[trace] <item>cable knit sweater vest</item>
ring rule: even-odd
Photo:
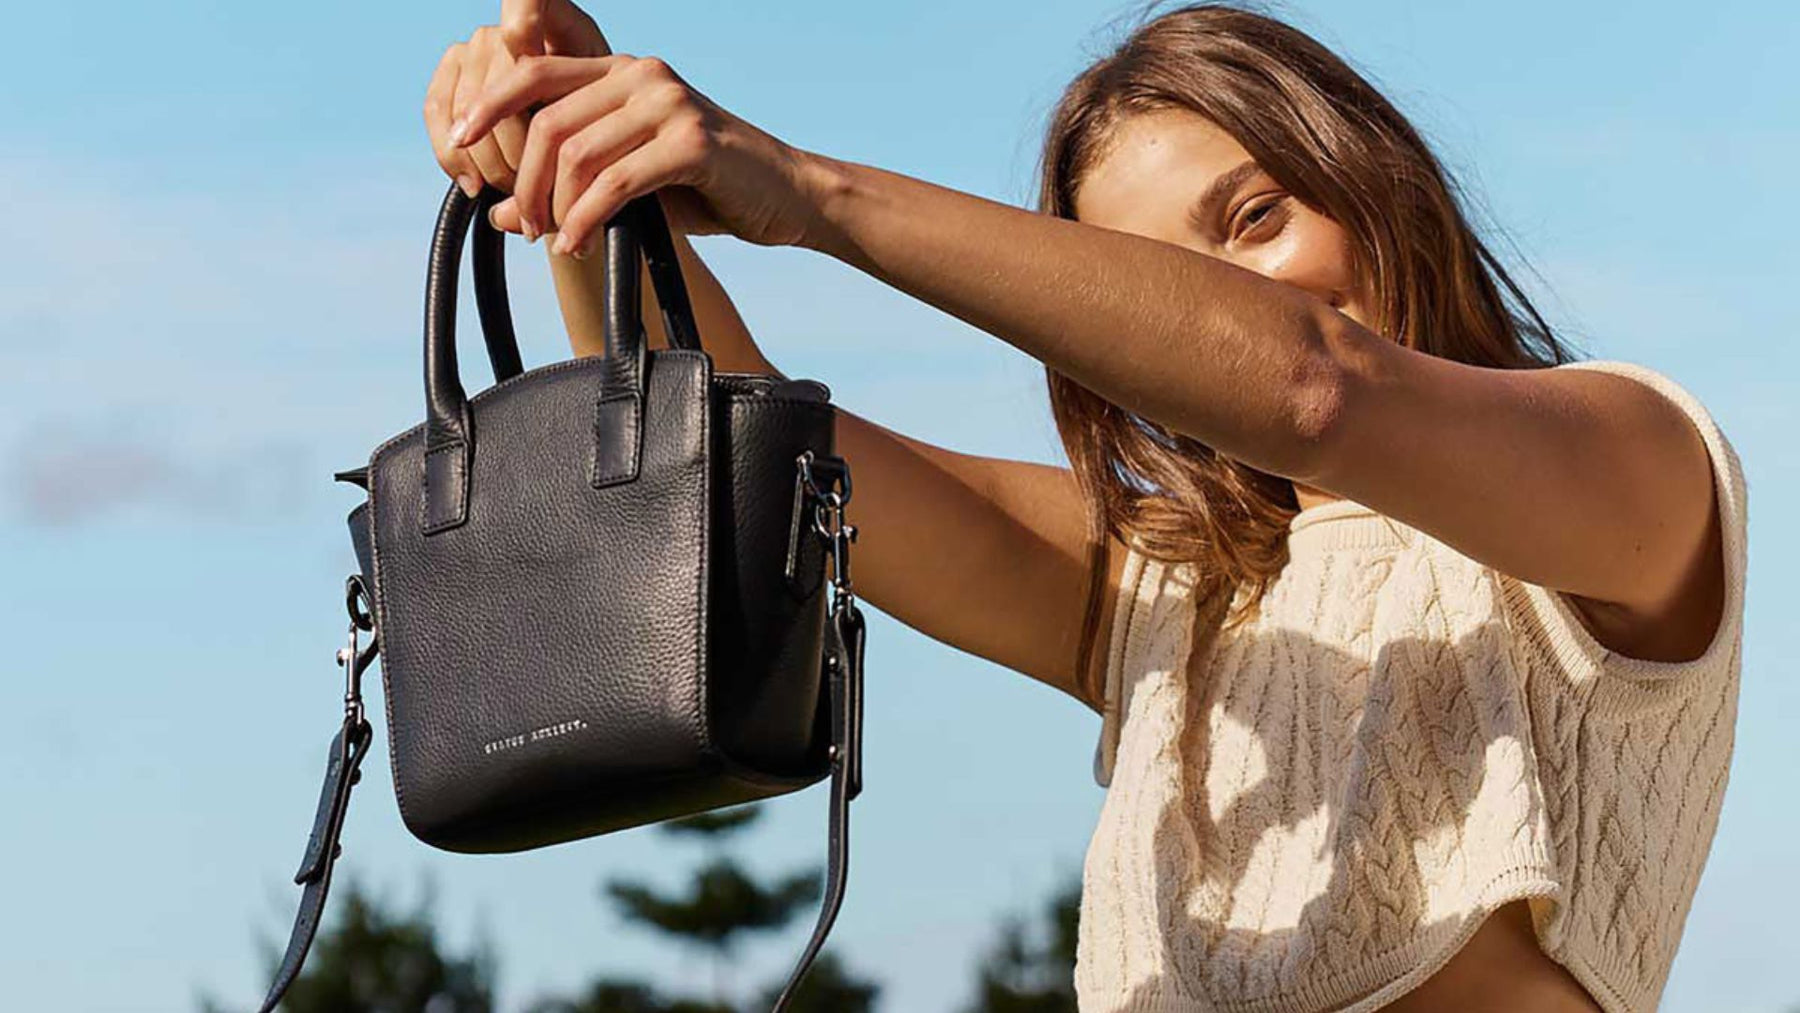
[[[1602,359],[1553,367],[1602,369],[1639,379],[1679,404],[1702,434],[1711,455],[1725,554],[1727,596],[1722,624],[1703,656],[1665,663],[1621,655],[1598,644],[1561,595],[1481,565],[1417,530],[1346,499],[1311,507],[1291,519],[1290,560],[1249,625],[1221,634],[1225,595],[1196,602],[1192,563],[1165,564],[1129,549],[1107,662],[1105,711],[1095,776],[1108,789],[1085,862],[1075,981],[1082,1013],[1300,1013],[1374,1010],[1417,985],[1449,959],[1489,912],[1510,899],[1529,898],[1537,941],[1611,1012],[1652,1010],[1660,998],[1713,837],[1735,736],[1746,562],[1746,485],[1736,453],[1700,402],[1665,376],[1637,364]]]

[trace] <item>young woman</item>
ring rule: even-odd
[[[1666,377],[1630,362],[1574,362],[1466,222],[1451,184],[1421,138],[1371,85],[1310,37],[1274,19],[1209,3],[1160,14],[1073,81],[1051,119],[1036,213],[788,145],[727,112],[656,57],[613,54],[592,20],[564,0],[506,0],[500,22],[449,48],[430,85],[424,115],[440,165],[472,192],[487,182],[512,194],[493,210],[497,227],[545,239],[574,352],[601,353],[601,261],[583,256],[625,200],[656,191],[676,231],[806,247],[839,258],[1039,358],[1071,469],[969,455],[921,442],[840,408],[839,449],[855,468],[860,595],[920,631],[1066,691],[1104,716],[1096,774],[1109,789],[1086,861],[1076,984],[1083,1011],[1650,1010],[1660,997],[1715,826],[1732,746],[1743,608],[1745,489],[1737,456],[1702,405]],[[703,336],[719,370],[774,372],[704,262],[677,238]],[[663,341],[649,285],[644,319]]]

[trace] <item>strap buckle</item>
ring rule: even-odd
[[[349,621],[346,647],[339,649],[336,655],[337,664],[345,669],[345,727],[355,727],[364,721],[364,710],[361,689],[361,676],[379,654],[378,636],[372,635],[366,647],[358,645],[361,630],[373,630],[373,613],[365,604],[370,601],[367,589],[360,574],[351,574],[346,581],[345,597]]]

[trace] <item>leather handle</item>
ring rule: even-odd
[[[470,429],[466,395],[460,379],[455,344],[456,298],[462,246],[472,221],[478,225],[475,242],[476,292],[485,341],[498,381],[522,371],[504,283],[503,238],[486,220],[487,209],[503,196],[497,189],[484,186],[478,198],[469,198],[453,180],[441,205],[428,258],[425,313],[424,372],[426,395],[424,530],[429,534],[462,524],[466,519]]]
[[[671,347],[701,351],[702,347],[685,282],[666,218],[654,194],[645,194],[628,202],[615,219],[621,239],[636,246],[635,250],[619,249],[621,257],[641,255],[647,263]],[[605,307],[610,352],[621,335],[631,340],[642,340],[641,303],[636,297],[638,276],[634,259],[624,261],[635,269],[613,273],[610,259]]]
[[[677,255],[661,207],[653,192],[628,201],[606,226],[603,245],[607,268],[603,315],[607,358],[596,415],[596,444],[590,480],[595,489],[632,481],[636,479],[642,454],[641,438],[648,365],[647,342],[642,323],[638,262],[640,254],[647,263],[671,347],[696,350],[702,349]]]
[[[441,204],[428,260],[424,343],[426,406],[423,531],[429,535],[461,525],[467,518],[471,427],[467,396],[459,375],[456,350],[456,291],[463,243],[473,223],[475,288],[483,332],[497,381],[522,372],[504,279],[504,236],[487,221],[487,211],[507,195],[488,184],[472,199],[452,181]],[[668,226],[653,193],[634,199],[605,225],[609,272],[605,293],[606,359],[596,415],[596,441],[592,485],[599,487],[635,479],[640,461],[643,404],[648,362],[638,294],[637,258],[641,252],[648,264],[672,346],[700,351],[702,347]]]
[[[502,382],[524,372],[514,328],[505,280],[504,251],[505,233],[493,227],[488,218],[489,208],[505,196],[492,186],[484,186],[476,204],[474,216],[473,265],[474,287],[479,318],[495,382]]]
[[[484,186],[478,198],[469,199],[454,182],[440,209],[428,266],[426,340],[428,397],[432,391],[434,376],[452,401],[463,399],[455,348],[456,292],[460,267],[460,245],[472,222],[474,226],[473,255],[474,290],[484,339],[496,383],[520,374],[523,370],[505,282],[504,233],[492,227],[486,213],[506,194],[490,186]]]

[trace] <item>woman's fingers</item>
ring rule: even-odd
[[[592,246],[591,236],[601,228],[631,199],[665,186],[693,183],[705,156],[698,131],[677,130],[660,132],[648,141],[606,165],[593,177],[564,217],[553,249],[559,253],[573,253],[578,259],[587,256]]]
[[[588,57],[526,56],[515,61],[512,66],[487,83],[478,96],[471,96],[469,103],[457,105],[458,119],[450,129],[450,143],[468,146],[481,138],[500,119],[527,111],[533,103],[553,101],[580,87],[605,76],[629,58],[621,56]]]
[[[541,110],[531,120],[514,195],[517,214],[539,233],[556,228],[599,166],[648,138],[656,130],[657,120],[646,107],[627,103],[618,89],[601,87],[594,81]]]
[[[499,152],[511,171],[509,180],[504,188],[510,190],[516,187],[518,172],[527,136],[527,116],[522,113],[508,116],[495,123],[492,129],[492,135]],[[491,59],[483,79],[491,79],[512,66],[515,61],[511,54],[490,46]]]
[[[602,33],[591,17],[569,0],[503,0],[499,28],[508,50],[516,56],[549,54],[553,55],[596,56],[608,54],[611,50]]]
[[[469,145],[497,118],[534,104],[543,106],[531,117],[512,192],[514,204],[494,221],[517,219],[528,238],[562,227],[558,224],[603,166],[649,138],[677,117],[690,100],[687,88],[660,59],[620,56],[595,58],[525,57],[492,78],[482,94],[464,108],[460,133],[454,123],[450,135]]]
[[[520,231],[558,232],[553,251],[585,256],[603,227],[629,201],[649,193],[680,190],[681,225],[709,234],[726,231],[759,245],[800,245],[816,217],[814,188],[806,176],[806,155],[726,112],[687,84],[661,58],[620,55],[593,58],[525,57],[496,77],[451,126],[448,143],[470,145],[492,134],[495,122],[538,104],[530,119],[512,198],[497,204],[492,219],[500,229],[520,221]]]
[[[492,26],[480,26],[474,33],[455,88],[454,110],[459,118],[486,91],[493,55],[497,47],[497,37]],[[489,133],[476,141],[462,146],[463,150],[479,170],[482,179],[504,190],[511,190],[513,183],[513,169],[501,152],[497,140]]]
[[[437,161],[447,174],[458,180],[459,185],[473,196],[479,193],[479,178],[474,166],[463,149],[450,143],[448,137],[454,116],[455,89],[461,72],[463,43],[457,43],[447,49],[434,72],[427,89],[423,112],[429,138]]]
[[[506,118],[495,125],[492,134],[496,147],[509,169],[508,182],[503,188],[510,190],[516,188],[518,170],[527,138],[527,124],[523,116],[515,115]]]
[[[503,0],[500,21],[500,31],[509,50],[517,56],[545,53],[545,40],[546,0]]]

